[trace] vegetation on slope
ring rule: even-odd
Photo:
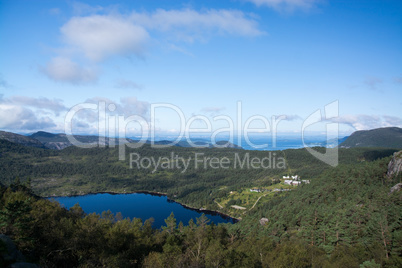
[[[397,127],[389,127],[385,128],[381,128],[369,130],[357,131],[353,133],[343,142],[339,145],[341,148],[364,147],[373,147],[396,148],[402,148],[402,129]]]
[[[148,144],[136,149],[127,149],[125,161],[118,161],[118,148],[98,148],[86,149],[71,147],[58,151],[27,147],[5,141],[0,139],[0,165],[1,183],[8,185],[18,176],[22,180],[30,179],[35,193],[42,196],[49,196],[54,195],[61,196],[101,192],[133,192],[143,190],[166,193],[170,198],[196,208],[205,208],[213,210],[221,210],[214,200],[220,198],[225,199],[229,197],[231,191],[240,191],[248,188],[269,186],[284,176],[297,174],[304,179],[313,179],[320,176],[323,172],[331,167],[322,164],[304,149],[269,152],[263,151],[250,151],[227,148],[191,148],[175,147],[154,149]],[[138,169],[135,165],[130,169],[130,153],[135,153],[144,158],[164,158],[172,164],[172,153],[186,160],[191,159],[187,169],[179,168],[142,168]],[[396,150],[390,149],[371,149],[357,148],[352,150],[340,149],[340,163],[357,163],[391,155]],[[242,161],[247,157],[261,159],[271,156],[272,164],[271,168],[233,167],[238,158]],[[211,168],[208,164],[206,169],[201,162],[196,166],[194,158],[197,153],[202,158],[227,158],[230,162],[229,168]],[[278,163],[280,158],[284,159],[284,165],[278,166],[273,165],[274,159]],[[322,151],[326,148],[315,148]],[[224,208],[221,212],[228,212]]]
[[[390,157],[371,162],[364,162],[357,164],[342,165],[323,173],[320,177],[308,184],[302,186],[297,191],[293,191],[264,203],[259,206],[256,212],[234,226],[245,233],[251,233],[258,228],[260,234],[275,237],[277,242],[295,236],[329,253],[336,251],[340,247],[353,247],[360,255],[375,254],[377,260],[387,261],[392,257],[401,266],[400,254],[402,250],[402,230],[401,226],[402,212],[402,192],[395,192],[390,195],[390,188],[397,183],[401,182],[402,174],[390,178],[386,177],[387,167]],[[266,216],[269,220],[269,224],[260,228],[257,220]]]
[[[15,143],[21,144],[27,146],[41,148],[45,148],[45,146],[38,140],[34,138],[21,135],[14,133],[4,131],[0,131],[0,139],[9,141]]]
[[[286,169],[211,169],[197,169],[191,160],[187,171],[183,173],[181,169],[158,169],[153,174],[152,169],[130,169],[128,161],[118,161],[118,150],[111,148],[82,149],[71,147],[58,151],[27,147],[6,141],[0,141],[0,179],[8,188],[1,185],[0,212],[0,232],[12,238],[28,260],[49,267],[84,267],[93,266],[134,267],[138,266],[153,267],[336,267],[379,267],[400,267],[402,263],[401,197],[402,191],[390,193],[389,189],[401,180],[401,175],[387,178],[387,166],[394,149],[358,148],[340,150],[340,165],[335,168],[323,165],[304,149],[275,152],[276,156],[285,158]],[[58,205],[33,194],[63,193],[67,194],[103,191],[131,191],[144,190],[166,192],[171,197],[188,205],[219,210],[219,201],[226,205],[221,211],[230,203],[249,208],[240,223],[217,226],[206,224],[207,219],[203,216],[197,223],[191,222],[186,226],[177,223],[173,216],[166,220],[166,227],[161,230],[153,230],[149,221],[144,223],[139,219],[122,219],[121,215],[114,216],[109,213],[87,215],[77,206],[68,211]],[[199,149],[178,147],[156,150],[147,145],[140,148],[127,151],[126,160],[132,152],[148,157],[170,157],[172,150],[181,157],[186,158],[200,152],[206,157],[227,157],[233,161],[237,152],[242,159],[245,155],[262,158],[273,152],[250,151],[231,149]],[[304,179],[311,179],[311,183],[296,187],[291,191],[277,192],[260,198],[254,207],[249,207],[254,200],[246,197],[245,189],[257,187],[267,189],[278,183],[283,175],[299,174]],[[33,186],[32,190],[18,183],[9,183],[20,177],[24,184]],[[238,200],[230,199],[231,193],[240,194]],[[262,225],[259,220],[268,217],[267,224]],[[2,264],[10,264],[10,260],[4,260]],[[6,251],[0,242],[0,251]],[[259,198],[266,193],[256,193]]]
[[[360,220],[360,229],[346,226],[356,220],[354,216],[341,216],[337,213],[347,209],[333,209],[341,204],[327,205],[327,216],[321,215],[316,222],[307,220],[312,214],[306,210],[306,220],[300,219],[301,215],[291,213],[293,208],[275,212],[278,218],[272,215],[268,225],[258,227],[249,233],[244,232],[246,225],[207,225],[208,219],[203,216],[186,226],[177,223],[173,214],[165,221],[167,225],[160,230],[151,229],[151,221],[143,222],[139,219],[122,219],[121,215],[114,216],[109,211],[100,215],[92,214],[86,215],[78,205],[67,211],[57,203],[34,196],[29,188],[16,182],[7,188],[0,187],[0,231],[13,239],[29,262],[37,263],[44,267],[240,267],[359,267],[400,267],[401,263],[400,251],[401,213],[396,204],[382,212],[384,201],[388,206],[401,199],[401,195],[389,196],[381,191],[378,195],[371,195],[368,187],[359,193],[366,193],[370,204],[368,210],[371,214]],[[326,245],[332,244],[333,248],[323,247],[317,242],[311,243],[312,237],[318,241],[320,234],[316,238],[309,232],[318,230],[317,223],[332,218],[337,220],[338,229],[328,223]],[[315,192],[316,185],[312,185],[313,191],[296,191],[268,206],[279,206],[289,199],[298,200],[299,196],[306,197]],[[336,203],[347,195],[348,191],[342,194],[341,187],[327,180],[334,191],[339,193],[336,199],[327,201]],[[2,258],[6,253],[6,249],[0,242],[0,265],[10,265],[15,260]],[[366,183],[371,183],[369,176],[374,175],[371,170],[366,174],[355,174]],[[381,160],[372,165],[364,165],[364,169],[376,169],[381,167]],[[317,203],[321,200],[319,196],[311,195],[308,204]],[[279,232],[280,225],[293,226],[300,222],[299,230],[288,227]],[[340,232],[341,239],[334,241],[334,232]],[[343,178],[335,173],[332,178],[337,182]],[[259,211],[267,213],[266,206],[262,206]],[[383,236],[379,229],[383,223]],[[361,237],[361,241],[356,240],[356,236]],[[306,228],[310,223],[311,229]]]

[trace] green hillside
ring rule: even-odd
[[[15,133],[3,131],[0,131],[0,138],[1,140],[5,140],[16,143],[21,144],[27,146],[41,148],[45,148],[45,146],[38,140],[32,137],[28,137],[23,135],[20,135]]]
[[[282,151],[251,151],[232,148],[190,148],[186,147],[152,148],[148,143],[139,148],[126,148],[125,161],[119,161],[119,148],[93,148],[87,149],[71,146],[61,150],[52,150],[27,146],[0,139],[0,231],[12,239],[29,260],[47,267],[63,267],[64,262],[76,267],[100,266],[121,267],[316,267],[390,267],[401,267],[402,235],[402,191],[390,192],[391,187],[401,182],[402,174],[387,178],[388,164],[396,148],[339,148],[339,166],[333,167],[323,164],[305,149],[290,149]],[[206,219],[202,218],[186,227],[177,224],[173,216],[166,220],[167,227],[160,230],[152,230],[151,224],[143,219],[124,220],[106,213],[102,215],[85,215],[78,206],[67,212],[58,205],[42,199],[37,196],[70,195],[103,192],[128,193],[142,190],[166,193],[169,198],[191,207],[213,210],[241,219],[238,223],[219,226],[206,226]],[[218,159],[227,158],[230,163],[246,159],[271,159],[270,168],[228,166],[228,168],[217,168],[197,166],[196,153],[204,159]],[[149,159],[161,158],[165,164],[176,163],[177,159],[189,159],[186,171],[179,167],[130,168],[130,153]],[[283,176],[296,175],[309,182],[297,186],[284,184]],[[322,153],[331,149],[314,147]],[[5,248],[0,241],[0,256]],[[0,265],[10,263],[0,258]],[[284,165],[277,165],[281,158]]]
[[[38,194],[44,196],[56,195],[61,196],[111,191],[112,192],[130,192],[144,190],[166,193],[171,198],[197,208],[207,208],[213,210],[220,210],[225,213],[237,213],[219,207],[214,200],[228,200],[232,191],[241,192],[254,187],[260,187],[265,188],[278,183],[286,175],[298,175],[305,180],[313,180],[321,176],[323,172],[333,168],[322,163],[304,149],[293,149],[272,152],[239,150],[232,148],[188,148],[182,147],[160,148],[152,148],[148,143],[137,149],[127,148],[125,161],[119,161],[118,154],[118,148],[97,148],[85,149],[72,146],[61,150],[50,150],[23,146],[6,141],[0,139],[0,172],[1,176],[0,181],[6,184],[12,182],[17,176],[22,180],[31,179],[33,189]],[[339,163],[344,164],[358,163],[392,155],[397,150],[391,149],[355,148],[355,149],[339,149]],[[138,154],[142,158],[161,158],[166,159],[166,163],[175,164],[172,156],[190,160],[186,170],[181,166],[172,165],[172,168],[139,168],[135,165],[130,169],[130,153]],[[271,167],[265,168],[240,167],[240,161],[253,158],[259,159],[268,158],[272,159]],[[204,162],[195,164],[195,154],[201,159],[218,159],[227,158],[230,163],[228,168],[212,168],[209,161],[204,168]],[[250,200],[244,200],[240,205],[246,205],[245,202],[251,203],[258,196],[254,195]],[[326,148],[315,148],[323,153]]]
[[[138,219],[126,219],[106,213],[85,215],[80,207],[76,206],[68,211],[56,203],[33,196],[31,190],[17,181],[30,186],[25,174],[29,174],[36,193],[42,187],[53,193],[66,186],[79,188],[89,180],[94,190],[117,189],[125,184],[132,183],[132,191],[138,187],[163,190],[171,194],[176,193],[188,204],[209,204],[209,200],[230,194],[227,189],[240,189],[247,185],[266,185],[267,181],[261,179],[261,174],[250,171],[236,177],[236,170],[215,173],[214,180],[208,180],[214,173],[202,172],[181,178],[178,173],[172,172],[173,181],[167,174],[139,172],[135,175],[122,173],[128,168],[124,163],[113,161],[113,149],[79,149],[71,147],[60,151],[38,149],[2,141],[0,145],[0,172],[2,181],[7,182],[7,177],[21,174],[20,178],[8,188],[0,187],[0,224],[2,233],[12,238],[29,262],[37,263],[45,267],[96,267],[354,267],[401,267],[402,233],[402,191],[390,192],[390,188],[401,180],[401,174],[390,178],[386,176],[388,163],[394,150],[362,148],[340,150],[340,165],[335,168],[328,168],[310,158],[305,150],[287,150],[283,153],[296,171],[311,172],[311,183],[300,186],[295,190],[275,194],[273,199],[263,200],[238,223],[217,226],[208,224],[204,216],[186,226],[177,222],[172,214],[166,221],[166,226],[160,230],[152,230],[151,222]],[[148,146],[136,151],[150,155],[165,154],[164,150],[156,151]],[[0,266],[12,263],[12,259],[0,258]],[[211,156],[219,151],[204,148],[203,152]],[[0,254],[5,254],[5,245],[0,242]],[[189,153],[190,149],[178,148],[182,154]],[[263,225],[259,222],[263,216],[269,221]],[[198,176],[194,181],[191,176]]]
[[[338,146],[341,148],[364,147],[373,147],[396,148],[402,148],[402,129],[397,127],[390,127],[386,128],[381,128],[361,131],[357,131],[353,133],[343,142]]]
[[[400,220],[402,215],[401,204],[402,192],[390,193],[391,187],[400,182],[402,178],[401,173],[398,177],[388,178],[386,175],[389,157],[371,162],[363,162],[356,164],[343,164],[334,169],[325,171],[320,177],[294,191],[293,191],[260,205],[256,211],[237,225],[244,231],[251,232],[254,228],[261,229],[257,220],[263,217],[269,218],[269,224],[261,228],[266,235],[275,234],[278,240],[294,235],[301,237],[312,245],[316,245],[328,252],[332,252],[337,245],[361,245],[368,244],[381,246],[385,257],[391,249],[398,251],[402,250],[402,228]],[[387,241],[386,246],[382,243],[384,239]]]

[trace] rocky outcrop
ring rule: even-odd
[[[397,192],[401,190],[402,188],[402,183],[399,183],[397,184],[391,188],[389,194],[392,194],[393,192]]]
[[[390,162],[388,166],[387,176],[390,177],[396,176],[400,173],[402,172],[402,151],[398,151],[400,152],[395,152],[393,155],[393,157]]]
[[[44,146],[47,148],[57,150],[61,150],[72,145],[70,142],[44,142]]]
[[[261,218],[259,221],[262,226],[267,225],[269,221],[269,219],[267,218]]]

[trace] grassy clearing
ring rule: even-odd
[[[279,194],[283,194],[287,190],[295,190],[299,186],[293,186],[284,184],[283,180],[279,183],[268,186],[257,187],[247,188],[243,188],[237,191],[232,191],[224,197],[218,198],[214,200],[217,205],[217,210],[232,216],[238,218],[245,214],[252,209],[255,209],[259,204],[267,201],[273,198]],[[260,192],[253,192],[249,190],[256,189],[260,190]],[[239,210],[238,207],[244,207],[246,210]],[[226,189],[228,186],[224,186],[219,189]]]

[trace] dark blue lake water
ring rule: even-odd
[[[140,218],[144,221],[150,218],[154,218],[153,228],[159,228],[166,225],[164,221],[173,211],[178,224],[181,220],[185,226],[192,218],[196,223],[196,218],[200,217],[203,212],[210,220],[216,224],[223,223],[235,223],[234,219],[220,215],[220,214],[205,211],[201,212],[187,208],[175,202],[168,200],[166,196],[161,196],[143,193],[125,194],[113,194],[103,193],[101,194],[94,194],[82,196],[64,197],[51,198],[57,201],[63,206],[68,209],[78,203],[86,213],[92,213],[94,212],[100,214],[104,211],[110,210],[114,214],[121,212],[124,218]]]

